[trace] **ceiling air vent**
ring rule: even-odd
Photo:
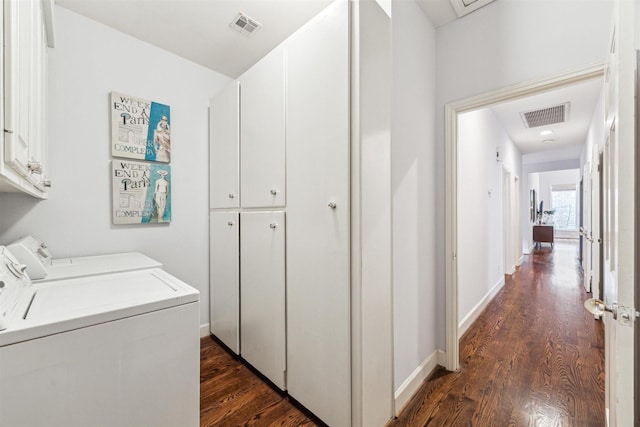
[[[257,31],[261,26],[261,24],[249,17],[242,13],[239,13],[230,25],[230,27],[243,34],[246,36],[251,37],[255,31]]]
[[[520,113],[526,127],[531,128],[566,122],[568,117],[569,103],[562,104],[546,108]]]
[[[460,18],[496,0],[450,0],[450,2],[458,16]]]

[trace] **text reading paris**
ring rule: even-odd
[[[149,125],[149,119],[148,112],[150,109],[150,103],[143,100],[139,100],[134,98],[121,97],[119,97],[120,101],[115,101],[113,105],[114,110],[121,111],[120,115],[123,125],[133,124],[138,125]]]
[[[121,163],[121,169],[116,169],[114,172],[116,177],[121,178],[121,189],[125,191],[135,189],[139,189],[148,187],[150,182],[148,174],[149,170],[146,165],[138,165],[127,163]]]

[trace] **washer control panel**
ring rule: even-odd
[[[26,272],[27,267],[16,259],[6,247],[0,245],[0,331],[6,329],[10,320],[15,314],[15,310],[21,299],[29,289],[31,282]]]
[[[7,246],[7,249],[23,264],[27,266],[27,271],[31,280],[36,280],[44,278],[49,274],[49,268],[52,262],[52,256],[45,243],[32,236],[26,236]]]

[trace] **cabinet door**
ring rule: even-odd
[[[285,348],[285,214],[281,212],[259,212],[241,213],[241,356],[281,389],[285,388],[284,373],[286,369]]]
[[[284,50],[280,48],[268,55],[240,77],[241,105],[241,201],[243,207],[285,207],[285,143],[284,120]]]
[[[239,261],[239,214],[235,212],[213,212],[210,218],[210,331],[234,352],[238,355],[240,351],[239,340]]]
[[[239,207],[239,117],[239,87],[238,82],[234,82],[228,86],[217,96],[211,100],[210,107],[210,208],[234,208]]]
[[[292,37],[287,43],[287,245],[287,384],[289,394],[331,426],[348,426],[351,422],[350,267],[349,132],[349,49],[347,2],[337,2]]]
[[[35,187],[37,191],[32,188],[29,192],[33,195],[44,196],[46,192],[44,175],[46,163],[46,100],[47,41],[41,1],[23,1],[9,0],[4,2],[4,34],[5,38],[4,65],[5,96],[4,103],[4,133],[5,155],[4,162],[11,171],[29,184],[28,187]]]

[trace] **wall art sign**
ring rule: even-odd
[[[151,101],[126,95],[116,92],[111,92],[110,100],[111,110],[111,122],[112,156],[133,159],[169,163],[171,150],[170,107],[166,105]]]
[[[171,221],[171,166],[165,164],[136,162],[113,159],[112,163],[113,209],[112,224],[134,224],[157,223],[167,223]]]

